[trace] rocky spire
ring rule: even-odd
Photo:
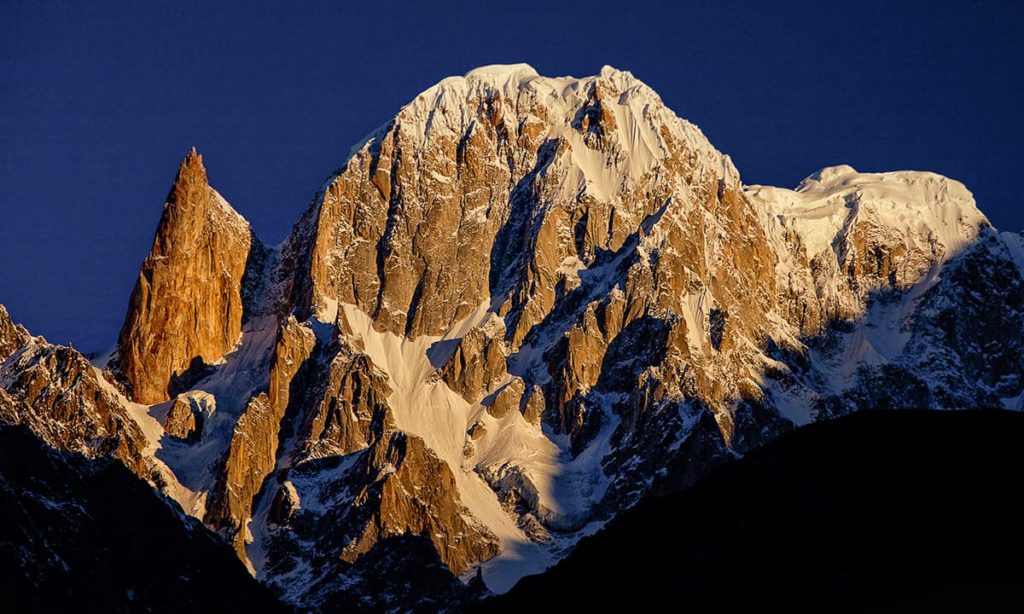
[[[30,336],[26,330],[21,326],[13,322],[8,313],[4,305],[0,304],[0,362],[2,362],[12,353],[29,340]]]
[[[198,153],[194,145],[181,162],[171,193],[167,202],[183,203],[198,202],[204,197],[203,190],[209,187],[206,169],[203,163],[202,155]],[[199,192],[192,193],[187,191],[191,188],[198,188]]]
[[[167,400],[171,391],[185,381],[201,375],[205,365],[221,359],[238,342],[243,318],[243,281],[252,251],[262,251],[245,220],[210,186],[201,155],[194,148],[184,157],[167,198],[151,251],[144,262],[132,296],[119,340],[117,366],[130,387],[135,401],[149,404]]]

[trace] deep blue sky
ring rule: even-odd
[[[1024,138],[1024,15],[1019,2],[891,2],[793,3],[788,7],[721,1],[651,3],[639,9],[626,2],[462,2],[447,8],[383,3],[247,3],[244,9],[209,7],[210,2],[41,3],[6,0],[0,4],[0,301],[35,333],[91,351],[114,342],[139,265],[150,245],[163,200],[181,157],[194,144],[203,153],[213,184],[246,216],[266,243],[280,242],[326,175],[341,163],[350,146],[434,81],[484,64],[528,62],[544,75],[589,75],[605,64],[629,70],[653,87],[678,114],[698,124],[718,148],[731,154],[746,182],[791,186],[820,167],[846,162],[861,170],[925,169],[964,181],[995,224],[1007,230],[1024,227],[1018,187]]]

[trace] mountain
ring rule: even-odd
[[[1016,589],[1024,567],[1018,554],[1024,543],[1024,531],[1017,520],[1024,509],[1024,500],[1012,486],[1024,468],[1018,444],[1024,434],[1024,415],[1002,411],[956,412],[866,412],[790,432],[728,466],[720,467],[692,489],[640,504],[609,523],[604,531],[581,541],[573,553],[546,573],[524,579],[508,593],[480,604],[479,612],[659,609],[670,602],[690,611],[1016,611]],[[592,586],[613,587],[608,590],[574,590]]]
[[[118,366],[135,400],[149,404],[166,401],[175,389],[187,389],[202,365],[219,361],[233,348],[241,331],[245,307],[244,295],[261,269],[266,250],[253,235],[247,223],[209,184],[201,156],[193,148],[182,163],[166,201],[151,251],[144,262],[131,298],[118,346]]]
[[[792,190],[743,184],[733,162],[632,74],[607,67],[591,78],[543,78],[527,65],[483,67],[442,81],[419,95],[361,143],[324,183],[283,244],[268,248],[213,186],[201,155],[192,150],[177,172],[114,351],[91,365],[79,352],[32,337],[0,312],[0,392],[9,400],[0,420],[26,425],[50,445],[94,458],[114,456],[230,544],[252,573],[287,603],[308,610],[446,609],[487,591],[505,593],[523,576],[541,572],[626,509],[651,496],[685,490],[715,469],[800,426],[871,408],[1021,408],[1024,251],[1020,234],[997,233],[959,182],[926,172],[860,173],[847,166],[824,168]]]
[[[183,609],[209,611],[220,608],[242,608],[263,611],[285,611],[267,590],[252,579],[224,544],[219,543],[194,519],[187,518],[119,463],[108,458],[90,460],[81,455],[54,450],[34,436],[27,427],[0,427],[0,506],[5,520],[0,528],[0,563],[5,608],[15,611],[63,611],[84,606],[93,611],[179,611]]]

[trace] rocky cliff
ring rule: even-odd
[[[211,365],[217,362],[238,343],[246,311],[247,285],[261,273],[266,250],[253,236],[248,225],[209,184],[201,156],[193,149],[183,161],[165,203],[152,248],[144,262],[130,300],[128,311],[118,344],[117,367],[129,386],[132,399],[148,405],[166,400],[176,391],[186,390]]]
[[[52,345],[41,338],[30,336],[24,328],[14,324],[5,309],[0,307],[0,395],[0,423],[10,425],[25,425],[41,439],[54,448],[81,453],[88,458],[114,456],[139,475],[147,476],[151,470],[151,464],[144,454],[147,443],[145,435],[96,368],[74,348]]]

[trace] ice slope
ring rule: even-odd
[[[910,246],[929,247],[932,240],[937,240],[947,257],[959,252],[977,237],[978,227],[989,225],[987,218],[978,209],[970,192],[959,182],[930,172],[902,171],[879,173],[860,173],[848,165],[823,168],[805,179],[793,190],[775,187],[752,185],[746,188],[748,194],[758,206],[765,226],[776,238],[787,231],[795,232],[801,239],[809,259],[833,246],[844,230],[863,220],[874,222],[885,228],[898,231],[906,237]]]
[[[779,258],[778,272],[781,280],[805,267],[788,254],[787,238],[802,246],[807,262],[822,254],[837,260],[854,228],[861,224],[887,232],[895,231],[905,246],[937,253],[937,259],[927,272],[902,294],[883,301],[871,300],[852,323],[852,330],[842,336],[837,352],[826,357],[813,352],[814,369],[827,392],[838,393],[848,388],[859,365],[879,366],[898,359],[911,335],[906,325],[921,297],[940,280],[943,264],[967,249],[990,224],[963,183],[933,173],[913,171],[862,173],[847,165],[824,168],[803,180],[794,190],[757,185],[745,186]],[[811,410],[820,395],[807,388],[781,386],[778,381],[765,380],[761,383],[766,387],[777,409],[796,424],[806,424],[813,420]],[[837,287],[817,291],[836,294]]]

